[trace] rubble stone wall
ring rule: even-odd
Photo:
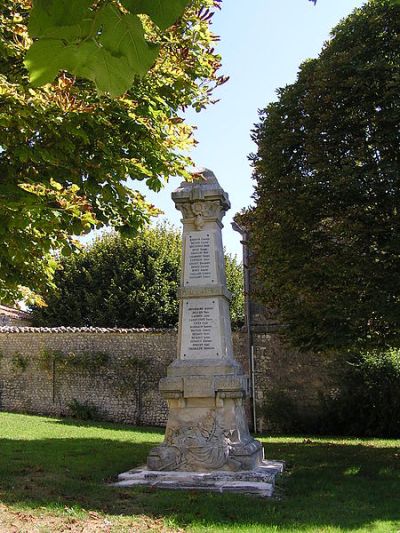
[[[0,411],[21,412],[57,416],[67,416],[73,413],[72,404],[86,406],[100,419],[134,424],[164,426],[167,419],[167,406],[158,392],[159,379],[165,376],[168,366],[176,356],[177,332],[173,330],[148,330],[85,328],[60,328],[2,327],[0,331]],[[234,333],[234,341],[237,357],[246,363],[246,342],[244,334]]]
[[[95,416],[101,419],[124,423],[163,426],[167,419],[167,406],[158,392],[159,379],[165,376],[167,368],[176,356],[177,330],[77,328],[0,327],[0,411],[8,411],[57,416],[67,416],[73,414],[71,406],[74,402],[95,409]],[[337,358],[303,353],[287,348],[277,332],[259,332],[253,334],[255,377],[255,402],[258,432],[284,431],[285,411],[270,419],[264,406],[272,398],[280,404],[277,408],[288,410],[293,404],[302,417],[310,418],[317,416],[321,403],[321,396],[337,389],[337,371],[341,363]],[[247,334],[243,331],[233,333],[234,354],[249,375]],[[246,406],[249,420],[252,428],[252,410],[249,401]]]

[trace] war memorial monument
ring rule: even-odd
[[[230,206],[229,198],[211,171],[203,170],[194,182],[184,182],[171,194],[176,207],[182,213],[183,233],[183,254],[181,284],[179,292],[180,309],[177,359],[168,367],[167,376],[160,381],[160,392],[170,407],[164,442],[150,452],[146,466],[119,475],[118,486],[148,485],[161,488],[244,492],[267,496],[272,496],[275,478],[284,468],[281,462],[264,460],[262,444],[250,435],[243,402],[248,394],[248,379],[233,354],[229,308],[230,294],[226,287],[224,259],[221,230],[223,217]]]

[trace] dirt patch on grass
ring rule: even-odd
[[[116,533],[130,532],[139,533],[147,532],[164,533],[179,533],[184,531],[183,529],[166,526],[162,518],[157,519],[142,515],[130,518],[124,517],[122,518],[108,517],[95,512],[88,512],[86,517],[80,517],[51,514],[39,510],[34,512],[26,511],[18,511],[4,505],[0,504],[0,533],[58,533],[62,532],[79,533],[95,533],[99,532]]]

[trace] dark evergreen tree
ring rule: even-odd
[[[400,345],[400,60],[400,5],[389,0],[372,0],[340,23],[334,30],[319,57],[302,65],[296,82],[278,91],[278,100],[262,111],[253,135],[259,151],[252,158],[256,183],[256,208],[248,217],[252,224],[253,242],[263,299],[270,306],[277,309],[282,322],[288,325],[286,332],[294,344],[305,349],[377,348]]]

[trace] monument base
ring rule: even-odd
[[[152,450],[148,457],[147,466],[150,471],[174,471],[199,472],[228,471],[232,472],[248,470],[252,471],[263,462],[263,445],[254,439],[249,432],[244,406],[244,401],[247,391],[247,379],[236,361],[200,360],[198,361],[178,361],[169,366],[167,377],[160,381],[160,391],[169,404],[169,415],[164,442]]]
[[[239,471],[235,472],[221,471],[207,472],[153,471],[145,467],[134,469],[119,475],[118,480],[113,486],[124,488],[143,486],[160,489],[207,491],[223,493],[230,492],[254,495],[262,497],[269,497],[273,496],[276,477],[283,472],[284,466],[283,462],[264,460],[258,467],[250,471]]]

